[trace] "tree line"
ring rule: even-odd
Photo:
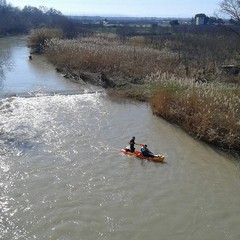
[[[0,0],[0,36],[9,35],[20,34],[24,34],[29,33],[32,29],[48,27],[46,28],[58,28],[62,29],[65,34],[66,38],[73,38],[79,35],[79,33],[85,33],[90,31],[90,30],[95,27],[90,24],[84,24],[77,20],[71,19],[64,15],[59,11],[53,8],[39,7],[25,6],[22,10],[18,8],[6,3],[6,0]],[[225,13],[231,19],[231,23],[238,24],[240,23],[240,0],[221,0],[220,5],[221,12]],[[213,17],[208,18],[209,23],[223,25],[222,19],[218,19]],[[170,24],[172,26],[180,25],[177,20],[173,20]],[[126,31],[126,25],[120,28],[120,31]],[[154,26],[153,31],[154,33]]]
[[[25,34],[29,33],[33,29],[42,28],[46,27],[47,28],[57,28],[62,29],[66,36],[66,37],[70,38],[77,37],[78,33],[82,31],[82,25],[70,19],[65,16],[59,11],[53,8],[39,7],[40,8],[29,6],[25,6],[22,10],[9,4],[2,0],[0,3],[0,36],[12,35],[19,34]]]

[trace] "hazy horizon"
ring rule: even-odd
[[[162,0],[154,0],[150,1],[144,0],[77,0],[70,0],[66,2],[65,0],[51,0],[53,1],[45,0],[11,0],[6,3],[11,4],[15,7],[23,8],[25,6],[30,5],[28,6],[38,7],[43,6],[49,8],[53,8],[61,12],[65,15],[80,16],[87,16],[130,17],[147,17],[170,18],[190,18],[194,16],[199,13],[204,13],[209,16],[213,16],[215,12],[218,12],[219,8],[219,4],[220,0],[205,0],[199,1],[183,0],[180,2],[176,0],[168,0],[167,2]]]

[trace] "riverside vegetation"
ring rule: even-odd
[[[154,113],[159,116],[180,126],[191,135],[199,139],[219,147],[232,153],[239,153],[240,145],[240,77],[239,72],[232,72],[223,66],[227,64],[231,71],[233,65],[237,69],[240,50],[239,41],[239,36],[232,31],[216,27],[209,29],[183,28],[171,29],[170,33],[164,33],[150,37],[142,36],[130,36],[123,39],[120,35],[98,33],[74,39],[63,39],[61,33],[54,30],[54,38],[45,36],[44,51],[49,61],[53,63],[59,71],[63,72],[66,77],[70,77],[77,81],[87,81],[107,87],[110,97],[130,98],[143,101],[148,101]],[[30,46],[36,45],[37,29],[29,38]]]

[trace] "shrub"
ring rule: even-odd
[[[32,53],[42,53],[44,49],[46,41],[53,38],[63,38],[63,33],[61,29],[57,29],[41,28],[39,29],[33,30],[28,40],[28,48],[29,46],[32,50]]]

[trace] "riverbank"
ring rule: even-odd
[[[240,104],[240,91],[236,76],[233,83],[226,82],[226,76],[222,76],[222,82],[220,75],[210,74],[210,70],[202,78],[200,73],[195,74],[193,66],[191,72],[182,65],[178,60],[177,54],[165,47],[158,49],[145,42],[144,38],[138,37],[129,39],[128,42],[122,42],[114,35],[96,35],[96,36],[74,40],[64,40],[54,39],[47,42],[46,47],[46,55],[48,58],[64,76],[78,82],[89,82],[103,87],[108,89],[109,97],[128,98],[144,101],[148,101],[153,111],[153,113],[173,123],[177,124],[194,137],[209,143],[231,153],[239,152],[240,146],[240,112],[239,108]],[[207,82],[206,76],[212,80]]]
[[[150,105],[154,114],[170,122],[178,125],[189,134],[195,138],[203,141],[232,154],[238,157],[240,152],[240,115],[239,111],[240,101],[240,89],[233,86],[228,86],[217,83],[200,84],[188,79],[178,79],[169,76],[165,79],[160,74],[159,76],[153,75],[148,80],[157,81],[154,83],[132,88],[128,88],[114,89],[109,91],[110,96],[121,98],[129,98],[149,102]]]

